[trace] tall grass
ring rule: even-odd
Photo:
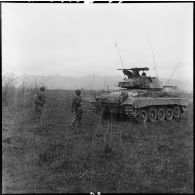
[[[38,80],[31,82],[23,80],[21,82],[20,77],[17,77],[11,74],[4,74],[2,78],[2,106],[8,106],[16,108],[27,107],[29,107],[33,106],[34,98],[35,93],[38,91],[41,84],[36,81]]]
[[[31,120],[31,111],[28,107],[32,106],[34,93],[40,88],[38,82],[30,83],[25,80],[18,85],[17,78],[7,77],[7,81],[4,77],[2,96],[4,94],[4,105],[16,106],[20,109],[12,112],[13,115],[4,112],[2,132],[9,131],[3,139],[7,141],[4,145],[3,160],[3,192],[8,193],[64,193],[97,191],[104,192],[131,192],[135,193],[140,192],[174,192],[193,192],[193,176],[192,172],[193,168],[193,138],[192,134],[193,118],[193,105],[189,106],[188,114],[179,120],[167,121],[163,121],[158,123],[148,124],[146,128],[141,124],[136,124],[129,121],[114,121],[111,117],[101,122],[101,117],[89,111],[84,114],[81,127],[73,130],[68,127],[73,115],[70,113],[72,97],[76,91],[62,90],[58,89],[46,91],[47,104],[41,118],[41,122],[36,120]],[[106,153],[104,149],[106,144],[111,146],[112,152]],[[91,95],[91,91],[83,90],[82,93],[83,97]],[[83,101],[83,105],[88,111],[89,105],[89,101]],[[10,121],[14,121],[12,126]],[[10,137],[11,136],[10,143],[8,141]]]

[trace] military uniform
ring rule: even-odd
[[[81,108],[82,100],[82,99],[80,95],[75,95],[75,97],[73,98],[71,111],[75,114],[74,115],[71,125],[72,128],[76,127],[74,126],[76,125],[80,126],[81,124],[82,117],[83,111],[82,106]]]
[[[43,106],[46,102],[46,100],[44,90],[39,90],[41,91],[37,93],[34,98],[35,102],[35,111],[38,117],[39,118],[40,118],[42,111]]]
[[[143,87],[149,87],[149,80],[146,75],[147,74],[142,73],[141,82]]]

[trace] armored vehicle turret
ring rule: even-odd
[[[147,76],[145,72],[149,70],[147,67],[141,68],[134,67],[136,68],[124,69],[117,69],[122,70],[125,77],[123,80],[118,83],[118,85],[121,89],[115,91],[104,93],[94,97],[91,101],[91,110],[97,113],[107,112],[108,113],[113,113],[127,116],[128,117],[133,118],[139,121],[145,122],[149,121],[154,122],[158,120],[160,121],[165,120],[171,120],[174,118],[179,118],[186,110],[188,103],[188,99],[180,97],[178,93],[176,93],[176,87],[171,88],[172,91],[167,90],[167,86],[162,87],[158,78],[156,77]],[[141,70],[142,74],[139,74]]]
[[[123,70],[124,75],[128,76],[124,78],[124,80],[118,83],[118,87],[124,88],[127,89],[158,89],[160,90],[161,88],[159,80],[155,77],[146,76],[145,70],[146,71],[148,71],[150,69],[146,67],[144,68],[140,68],[122,69],[117,69],[119,70]],[[141,75],[140,76],[140,71],[143,71]]]

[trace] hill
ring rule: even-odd
[[[104,76],[102,75],[89,75],[77,77],[69,76],[57,75],[41,76],[30,75],[26,74],[18,77],[18,84],[20,84],[24,81],[28,83],[34,83],[35,81],[42,84],[46,85],[48,89],[75,89],[79,88],[90,89],[106,89],[108,85],[110,89],[115,88],[116,88],[117,85],[119,81],[123,80],[124,77],[121,74],[117,75]],[[186,82],[184,79],[186,78],[182,78],[181,80],[172,79],[169,83],[170,85],[174,85],[178,86],[178,88],[187,92],[192,92],[193,88],[193,82]],[[159,78],[162,83],[162,85],[165,85],[167,81],[167,78]]]

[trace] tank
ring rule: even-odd
[[[95,96],[90,102],[91,110],[97,113],[109,113],[117,115],[124,116],[137,121],[146,122],[150,121],[151,122],[166,120],[169,121],[173,119],[180,118],[186,110],[189,103],[189,100],[180,96],[176,86],[161,86],[159,79],[156,77],[146,76],[146,71],[150,70],[147,67],[141,68],[134,67],[136,68],[124,69],[117,69],[122,70],[125,77],[123,80],[118,83],[119,90],[108,92],[103,93]],[[142,72],[142,74],[139,73]]]

